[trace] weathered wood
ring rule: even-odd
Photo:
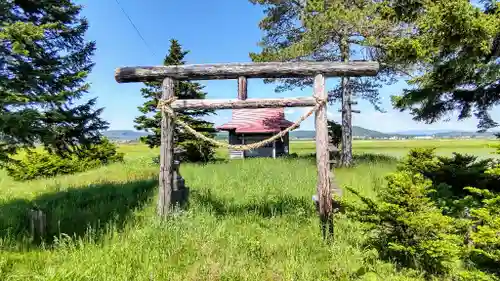
[[[316,100],[312,97],[299,97],[297,98],[284,98],[262,99],[233,100],[218,100],[212,99],[204,100],[200,99],[184,100],[177,100],[171,104],[172,109],[176,110],[195,109],[231,109],[254,108],[266,108],[289,107],[308,107],[316,105]]]
[[[351,101],[350,104],[353,105],[358,105],[358,102],[356,101]]]
[[[330,171],[328,147],[329,145],[327,119],[327,110],[326,104],[318,110],[315,116],[316,138],[316,159],[318,172],[317,183],[317,193],[319,201],[319,209],[320,219],[322,223],[324,237],[331,237],[333,230],[332,205],[332,200],[329,175]],[[314,95],[320,99],[327,99],[327,93],[325,87],[325,77],[319,73],[314,79]]]
[[[159,216],[164,217],[169,213],[172,199],[173,181],[173,169],[174,153],[173,149],[174,125],[173,119],[165,112],[162,112],[161,127],[161,140],[160,163],[159,188],[159,195],[157,212]],[[168,99],[174,96],[174,80],[171,78],[164,78],[162,86],[163,90],[162,95],[162,99]]]
[[[238,99],[241,100],[246,100],[248,95],[247,94],[247,78],[245,77],[239,77],[238,80]]]
[[[46,228],[46,217],[45,213],[41,210],[37,210],[31,209],[28,216],[30,220],[30,231],[32,239],[39,242],[45,238]]]
[[[320,73],[327,77],[338,76],[375,76],[380,68],[378,62],[362,61],[353,61],[348,63],[334,62],[277,62],[243,63],[197,64],[188,65],[132,67],[118,68],[115,72],[115,78],[118,83],[135,82],[156,81],[166,77],[177,79],[202,80],[219,79],[236,79],[242,76],[249,78],[285,78],[313,76]]]
[[[352,90],[349,82],[350,78],[347,74],[341,77],[341,86],[342,94],[341,98],[342,108],[342,119],[341,123],[342,129],[342,143],[341,162],[341,166],[351,166],[353,160],[352,157],[352,109],[351,102]],[[349,61],[350,52],[350,48],[347,36],[340,36],[340,45],[341,61],[345,62]]]

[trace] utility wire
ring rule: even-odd
[[[151,52],[156,58],[156,54],[154,51],[144,38],[141,33],[128,14],[124,9],[118,0],[115,0],[118,5],[123,13],[127,18],[134,29],[145,45]]]

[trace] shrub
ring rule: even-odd
[[[204,141],[199,140],[195,139],[196,140],[186,140],[178,144],[181,148],[185,150],[185,151],[180,158],[181,161],[192,162],[207,162],[211,161],[215,159],[215,150],[211,144]]]
[[[453,219],[442,214],[427,195],[431,192],[431,182],[420,175],[402,171],[387,176],[388,185],[380,191],[379,202],[360,196],[356,191],[351,190],[363,199],[368,208],[358,210],[359,218],[363,221],[371,223],[370,232],[372,238],[368,241],[379,250],[381,257],[392,260],[401,266],[423,270],[430,274],[449,274],[455,266],[459,259],[460,247],[460,237],[455,232],[455,227]]]
[[[431,181],[433,186],[434,191],[431,195],[438,205],[447,214],[457,216],[463,216],[465,207],[469,207],[480,201],[479,199],[474,200],[474,197],[467,187],[473,186],[480,189],[489,190],[496,192],[500,192],[500,177],[486,172],[496,163],[494,159],[486,159],[477,161],[477,156],[465,155],[454,153],[452,157],[435,156],[434,149],[415,149],[411,150],[406,158],[398,166],[398,171],[407,171],[413,173],[420,174]],[[464,198],[471,195],[472,197]]]
[[[449,275],[454,280],[500,280],[500,208],[500,164],[491,159],[477,161],[475,156],[455,154],[451,157],[437,157],[432,149],[413,149],[398,166],[397,172],[387,176],[387,185],[381,189],[376,201],[361,196],[354,190],[364,203],[364,207],[351,206],[360,220],[368,222],[368,233],[372,235],[368,242],[379,250],[381,257],[391,260],[402,266],[420,269],[429,274]]]
[[[187,140],[180,142],[176,146],[185,151],[180,154],[179,160],[183,162],[187,162],[200,163],[198,162],[206,163],[215,160],[215,151],[213,146],[209,143],[199,140]],[[152,158],[152,163],[158,165],[160,162],[160,157],[159,155]]]
[[[9,176],[18,181],[30,180],[45,177],[52,177],[57,175],[70,174],[85,171],[103,165],[123,160],[124,154],[116,152],[116,146],[104,138],[100,143],[87,147],[81,147],[78,152],[69,157],[64,157],[50,153],[44,150],[29,150],[22,159],[8,163],[5,167]]]
[[[482,197],[483,206],[476,208],[472,208],[471,213],[473,229],[470,234],[469,246],[467,249],[467,258],[478,268],[486,272],[494,274],[500,277],[500,194],[491,192],[487,190],[483,190],[469,187],[469,191]],[[497,173],[500,177],[500,165],[497,169],[488,170],[491,173]]]

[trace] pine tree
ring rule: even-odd
[[[479,1],[482,5],[478,7],[465,0],[454,0],[450,1],[422,1],[418,5],[399,10],[388,10],[388,17],[396,18],[404,22],[413,21],[411,32],[387,44],[386,55],[400,62],[417,66],[415,76],[409,82],[412,88],[404,90],[402,95],[393,97],[394,106],[402,111],[408,110],[417,121],[432,123],[442,119],[452,112],[459,111],[458,120],[469,118],[474,114],[479,120],[478,129],[483,130],[498,126],[497,122],[491,118],[489,111],[496,105],[500,104],[500,2],[493,0]],[[394,6],[400,6],[396,0]]]
[[[84,146],[99,142],[101,138],[100,131],[107,128],[107,123],[99,117],[102,109],[94,109],[96,100],[79,101],[89,89],[89,84],[84,81],[94,65],[91,58],[95,50],[95,43],[85,41],[84,36],[89,23],[79,15],[82,8],[68,0],[53,1],[49,0],[30,0],[18,1],[0,0],[0,160],[9,162],[11,155],[21,148],[31,148],[40,143],[48,150],[64,156],[78,151]]]
[[[143,115],[139,116],[135,119],[136,129],[152,133],[140,139],[145,143],[151,148],[160,146],[161,128],[161,112],[157,109],[157,105],[162,93],[161,88],[161,82],[147,82],[141,90],[141,94],[146,100],[144,104],[138,108]],[[181,146],[187,151],[185,155],[185,160],[196,162],[201,161],[205,162],[211,160],[214,156],[214,148],[209,144],[197,139],[189,133],[182,130],[179,126],[175,126],[174,131],[174,142],[177,146]],[[213,110],[201,109],[177,111],[177,117],[198,131],[204,132],[205,136],[214,137],[213,133],[215,130],[212,123],[203,120],[200,117],[215,113]],[[177,81],[175,87],[175,96],[181,99],[204,99],[207,94],[202,91],[204,87],[199,83],[187,81]],[[169,51],[164,60],[164,65],[181,65],[185,64],[184,58],[190,51],[184,51],[177,40],[172,39]]]
[[[384,7],[380,1],[356,0],[304,0],[300,1],[290,0],[279,1],[267,0],[249,0],[253,2],[266,6],[266,16],[260,23],[260,28],[265,31],[265,35],[261,42],[263,49],[260,54],[251,53],[251,58],[255,61],[348,61],[353,59],[381,60],[377,49],[380,39],[391,35],[398,29],[392,21],[380,17],[379,9]],[[377,77],[366,77],[356,78],[342,77],[339,85],[328,93],[331,102],[340,100],[342,105],[342,154],[341,165],[346,166],[352,165],[352,108],[353,98],[359,97],[368,101],[379,111],[383,111],[380,107],[380,101],[378,89],[385,83],[392,83],[397,73],[394,66],[387,61],[383,65]],[[277,88],[278,92],[292,89],[297,87],[302,88],[312,85],[312,78],[268,79],[265,82],[282,82]]]

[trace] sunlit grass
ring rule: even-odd
[[[151,158],[158,154],[157,148],[152,150],[140,145],[127,145],[120,148],[126,154],[125,163],[114,164],[80,174],[20,183],[11,180],[0,171],[0,280],[261,280],[425,280],[406,272],[397,271],[393,265],[378,260],[374,251],[363,247],[364,236],[360,225],[341,214],[336,216],[334,244],[327,245],[322,242],[317,217],[310,199],[316,188],[316,170],[314,158],[272,159],[250,159],[221,162],[205,165],[181,164],[181,172],[191,192],[189,210],[161,223],[155,215],[158,167],[151,163]],[[362,163],[351,169],[336,169],[336,180],[342,186],[350,185],[368,196],[375,196],[378,186],[384,184],[384,176],[394,170],[395,163],[388,161]],[[28,241],[29,226],[25,215],[31,207],[38,207],[47,213],[48,232],[57,239],[48,239],[45,245],[34,245]],[[355,152],[384,153],[391,149],[407,150],[411,146],[402,144],[403,148],[377,143],[371,148],[366,142],[355,142]],[[302,155],[314,152],[313,143],[292,143],[291,151]],[[483,144],[461,142],[459,146],[448,148],[458,152],[486,149]],[[345,200],[356,200],[355,196],[345,191]],[[217,154],[223,158],[226,150],[220,149]]]

